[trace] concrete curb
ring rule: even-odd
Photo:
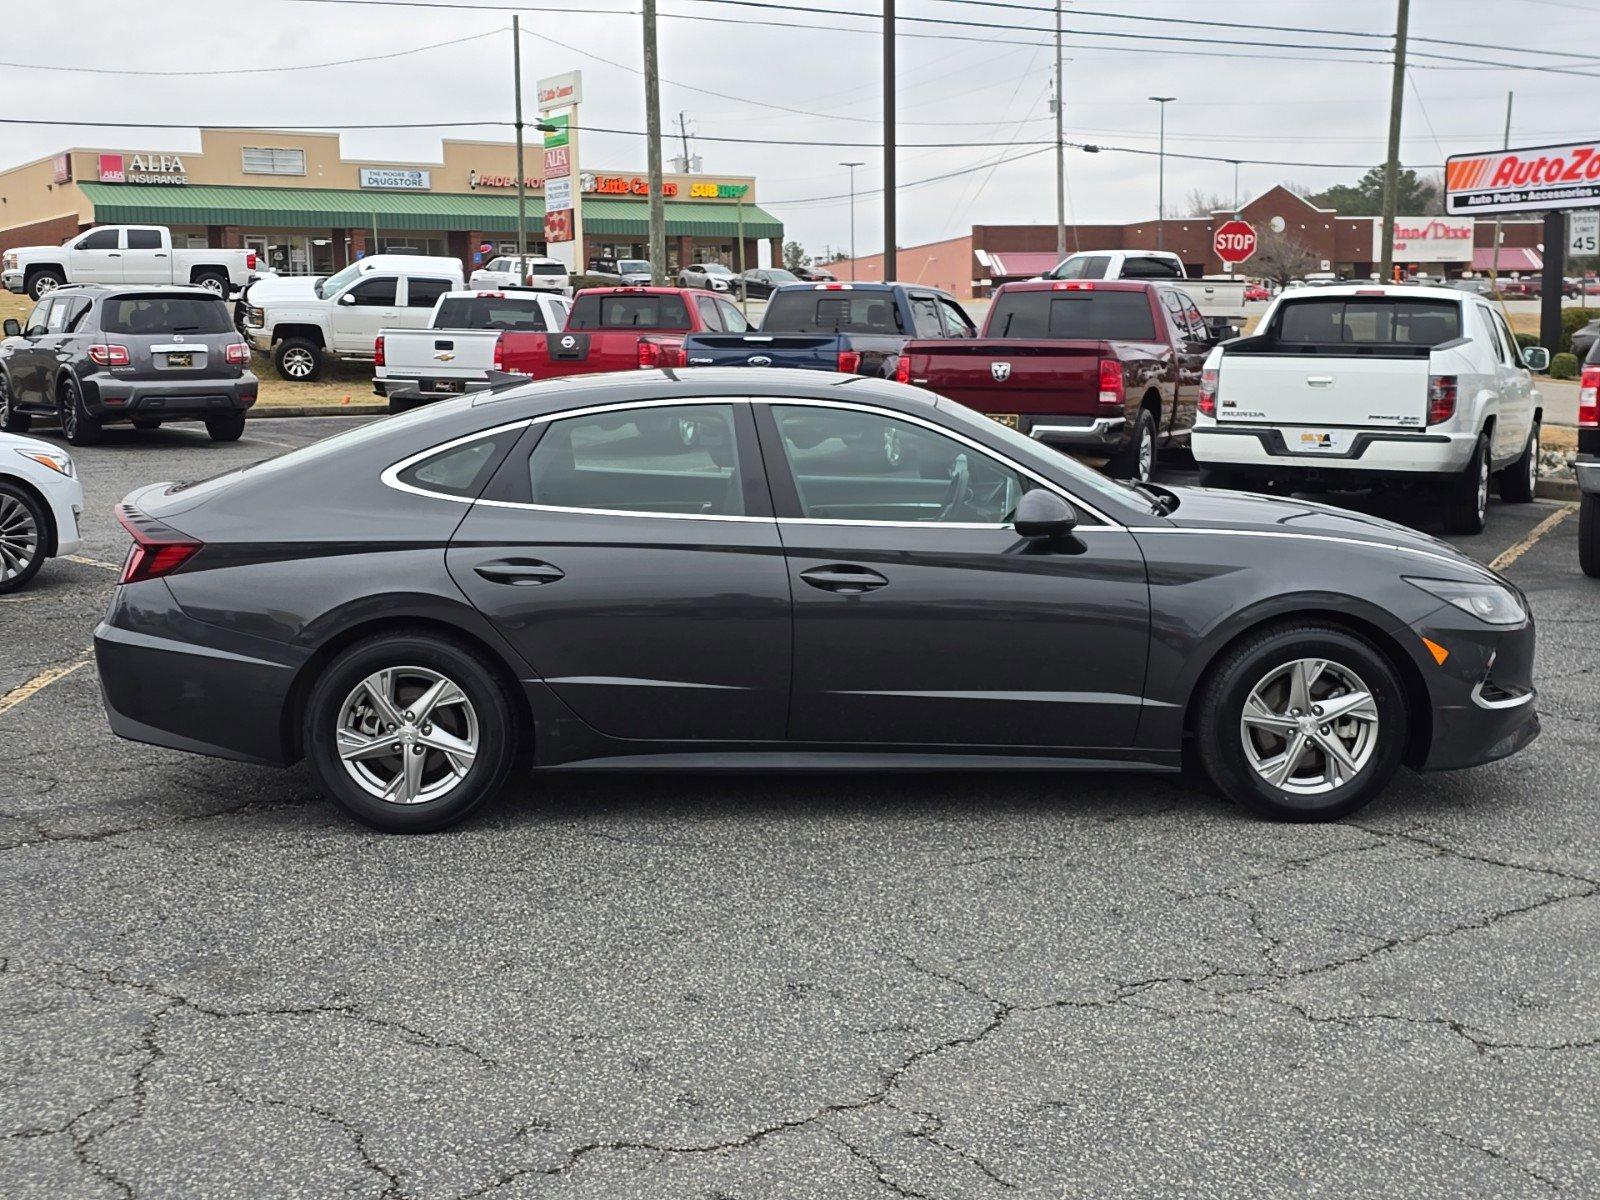
[[[1541,478],[1537,483],[1535,495],[1539,498],[1567,501],[1577,501],[1581,499],[1581,492],[1575,480],[1561,480]]]
[[[390,410],[387,403],[352,403],[337,405],[276,406],[250,409],[247,415],[251,419],[321,417],[334,417],[388,415]]]

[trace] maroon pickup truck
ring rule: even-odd
[[[1052,446],[1090,458],[1107,459],[1111,475],[1147,481],[1159,446],[1186,443],[1193,423],[1203,364],[1213,344],[1200,312],[1183,292],[1159,281],[1045,280],[1002,285],[997,291],[977,340],[914,340],[905,347],[909,381],[964,404]]]
[[[640,286],[588,289],[576,293],[564,330],[555,333],[505,332],[495,348],[495,369],[540,378],[683,365],[682,340],[691,333],[744,333],[750,326],[732,302],[707,292],[684,288]]]

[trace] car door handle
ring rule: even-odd
[[[800,578],[808,584],[818,589],[848,595],[862,594],[888,585],[889,579],[868,568],[846,564],[835,564],[826,566],[811,568],[800,573]]]
[[[1330,376],[1308,376],[1305,381],[1309,386],[1316,387],[1324,387],[1331,386],[1334,382],[1334,377]]]
[[[554,582],[564,578],[564,572],[553,565],[539,560],[525,559],[505,559],[482,564],[474,568],[478,575],[488,581],[519,586],[530,586]]]

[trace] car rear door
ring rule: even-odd
[[[174,283],[172,254],[165,242],[164,231],[159,227],[146,227],[132,226],[125,230],[125,247],[123,251],[123,282],[140,284]],[[185,278],[177,282],[189,282]]]
[[[862,404],[772,398],[755,406],[794,597],[794,683],[789,730],[791,741],[949,747],[1103,751],[1132,746],[1138,726],[1150,632],[1148,587],[1141,554],[1131,534],[1080,503],[1081,531],[1070,546],[1046,549],[1019,537],[1008,522],[1022,491],[1047,484],[1040,477],[933,423]]]
[[[790,587],[747,401],[719,400],[619,403],[533,422],[458,530],[446,555],[450,573],[475,606],[492,621],[560,700],[591,727],[613,738],[733,742],[780,741],[785,734],[790,680]]]

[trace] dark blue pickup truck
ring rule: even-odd
[[[774,290],[758,330],[743,334],[696,334],[684,339],[683,350],[687,366],[740,366],[801,368],[905,379],[907,369],[900,351],[910,339],[975,338],[975,324],[952,296],[934,288],[894,283],[822,283],[789,284]]]

